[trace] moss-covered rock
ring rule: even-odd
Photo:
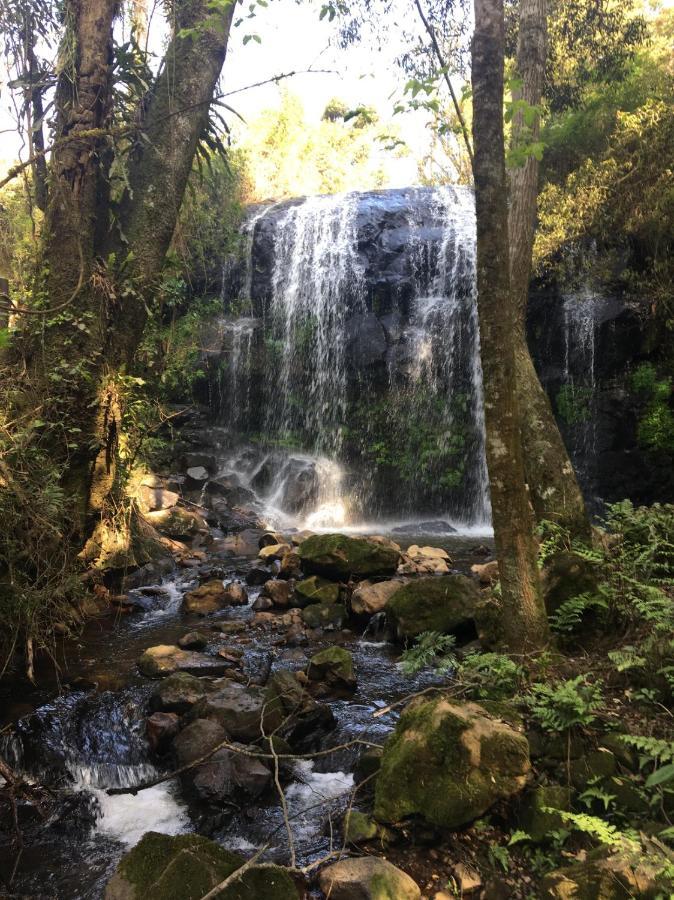
[[[341,534],[313,535],[301,544],[298,551],[304,568],[307,572],[341,580],[345,580],[352,576],[363,578],[375,575],[393,575],[396,570],[400,555],[398,551],[389,546],[362,538],[349,537]]]
[[[347,843],[354,844],[358,844],[372,840],[377,837],[378,831],[378,825],[371,817],[357,810],[349,810],[345,816],[343,824],[343,828],[344,838]]]
[[[104,900],[198,900],[243,865],[243,857],[226,850],[207,838],[194,834],[170,836],[148,831],[134,848],[123,857],[106,888]],[[235,882],[218,895],[219,900],[242,900],[257,897],[267,900],[298,900],[298,892],[288,872],[280,867],[266,867],[258,866],[248,870]]]
[[[169,538],[187,540],[198,534],[207,534],[209,529],[207,524],[203,517],[194,511],[178,506],[146,513],[144,517],[157,531]]]
[[[530,766],[527,738],[508,723],[490,715],[484,707],[474,703],[456,703],[443,696],[429,701],[418,698],[406,707],[393,734],[386,743],[375,790],[375,818],[386,823],[395,823],[414,813],[440,827],[455,828],[477,819],[498,800],[516,794],[524,787]]]
[[[341,603],[325,602],[311,605],[302,610],[302,618],[305,624],[311,628],[333,628],[337,629],[342,628],[347,618],[346,610]]]
[[[170,675],[159,684],[151,696],[149,704],[152,711],[171,712],[181,714],[188,712],[210,689],[209,683],[185,672],[177,672]]]
[[[426,631],[433,631],[447,633],[468,622],[474,621],[476,608],[480,599],[480,592],[473,580],[461,575],[444,576],[415,579],[402,587],[388,600],[386,609],[387,614],[395,625],[401,637],[414,637]]]
[[[319,885],[324,894],[332,900],[420,900],[421,894],[419,887],[408,875],[387,861],[376,857],[364,857],[353,859],[344,859],[322,870],[319,877]]]
[[[662,874],[663,857],[657,862],[658,847],[654,848],[653,854],[636,842],[631,849],[627,846],[616,852],[603,848],[591,852],[586,860],[579,864],[553,871],[542,880],[539,893],[541,900],[644,900],[670,896],[674,883],[666,884]]]
[[[585,788],[592,779],[610,777],[616,773],[616,760],[614,754],[606,748],[599,748],[598,750],[590,751],[579,758],[570,760],[570,773],[571,781],[576,789],[581,790]]]
[[[339,599],[339,585],[318,576],[311,576],[296,583],[294,603],[299,607],[305,607],[317,603],[336,603]]]
[[[520,807],[519,818],[520,827],[536,842],[542,842],[549,838],[552,831],[562,828],[564,824],[562,816],[558,813],[546,811],[550,809],[566,811],[570,808],[570,792],[568,788],[556,785],[538,786],[525,797]]]
[[[352,654],[343,647],[335,646],[324,649],[310,658],[306,673],[310,681],[323,683],[330,689],[340,692],[353,692],[356,687],[356,679],[353,664]]]

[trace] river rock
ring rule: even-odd
[[[253,566],[246,574],[245,580],[247,585],[252,586],[261,586],[270,578],[271,572],[269,569],[258,566]]]
[[[236,605],[245,605],[249,599],[247,593],[241,582],[232,582],[226,585],[220,579],[214,579],[186,593],[183,600],[183,612],[200,615],[207,615],[229,606]]]
[[[271,610],[274,606],[274,602],[270,598],[260,594],[251,605],[251,609],[256,612]]]
[[[262,531],[254,528],[247,528],[234,535],[230,535],[215,544],[215,549],[224,555],[242,557],[253,557],[257,556],[259,549],[258,544]]]
[[[429,546],[420,546],[415,544],[410,546],[406,551],[409,556],[414,559],[443,559],[448,562],[452,561],[447,551],[442,548],[438,548]]]
[[[207,535],[209,531],[208,526],[204,518],[196,512],[179,506],[175,506],[168,509],[161,509],[146,513],[144,517],[159,533],[173,539],[180,540],[189,540],[198,535]]]
[[[284,556],[280,562],[279,577],[283,579],[296,579],[300,577],[302,573],[300,556],[297,552],[293,551]]]
[[[191,715],[196,718],[208,719],[216,722],[235,740],[247,743],[258,739],[262,736],[261,719],[264,701],[264,692],[258,687],[248,687],[233,681],[226,680],[215,686],[213,692],[203,698],[194,706]]]
[[[303,567],[308,573],[341,580],[347,580],[352,576],[363,578],[375,575],[391,575],[395,573],[399,559],[399,553],[391,548],[364,538],[356,538],[334,533],[335,534],[314,535],[303,542],[298,548]]]
[[[170,675],[159,684],[151,696],[149,703],[151,710],[181,714],[188,712],[209,690],[209,684],[196,677],[185,672],[177,672]]]
[[[347,619],[347,613],[342,603],[326,602],[312,604],[302,610],[302,621],[310,628],[324,628],[339,629],[343,627]]]
[[[466,623],[474,620],[477,606],[480,600],[480,592],[473,580],[463,575],[449,575],[441,577],[423,578],[410,581],[399,589],[389,600],[386,607],[387,615],[396,627],[398,634],[406,638],[413,637],[427,631],[447,633]]]
[[[123,857],[105,890],[105,900],[198,900],[243,865],[244,858],[199,835],[189,834],[171,836],[148,831],[135,847]],[[285,869],[275,866],[252,866],[237,880],[218,895],[218,900],[250,900],[256,898],[267,900],[299,900],[298,891],[291,877]]]
[[[358,615],[373,615],[384,610],[389,600],[401,587],[405,582],[398,580],[375,582],[366,580],[358,584],[351,597],[351,607],[353,612]]]
[[[440,828],[455,829],[483,815],[496,801],[516,795],[525,785],[530,768],[528,740],[518,729],[517,718],[498,705],[499,712],[508,716],[510,722],[504,721],[490,704],[458,703],[444,697],[431,700],[415,699],[405,708],[393,734],[386,742],[375,789],[375,816],[380,822],[395,823],[415,813]]]
[[[172,508],[176,506],[180,499],[180,495],[174,491],[170,491],[162,487],[152,487],[142,484],[138,490],[136,498],[141,512],[145,513]]]
[[[265,532],[260,538],[258,544],[258,549],[270,546],[284,544],[286,542],[282,534],[273,532]]]
[[[333,646],[325,649],[311,657],[307,667],[306,673],[310,682],[320,682],[330,691],[345,694],[354,693],[357,684],[354,671],[352,654],[343,647]]]
[[[278,544],[264,545],[259,551],[258,555],[263,561],[268,562],[274,560],[281,560],[286,555],[291,552],[291,548],[289,544],[285,543],[276,543]]]
[[[187,488],[192,490],[201,488],[208,481],[209,475],[208,470],[203,466],[197,465],[195,466],[190,466],[186,471],[186,484]]]
[[[333,864],[322,870],[319,876],[319,883],[321,891],[332,900],[420,900],[421,892],[417,884],[405,873],[384,859],[373,857],[345,859]]]
[[[263,587],[263,594],[270,599],[275,606],[284,608],[288,607],[293,589],[292,583],[288,581],[275,579],[266,581]]]
[[[666,860],[660,846],[652,845],[647,849],[642,846],[648,839],[642,837],[641,843],[634,842],[632,851],[627,844],[624,849],[599,848],[590,852],[584,861],[549,873],[542,881],[538,894],[541,900],[568,900],[575,897],[581,900],[645,900],[660,897],[671,897],[674,883],[670,876],[666,882],[655,861],[659,856],[664,867]]]
[[[350,809],[345,815],[342,826],[345,841],[350,844],[358,844],[372,840],[377,836],[379,829],[377,823],[369,816],[356,810]]]
[[[307,538],[314,536],[315,532],[306,529],[295,532],[291,535],[291,542],[293,546],[297,547],[303,543]]]
[[[208,635],[198,631],[192,631],[187,633],[177,640],[178,645],[181,649],[194,650],[203,650],[208,644],[210,639]]]
[[[151,677],[164,677],[173,673],[182,672],[194,675],[214,676],[223,675],[227,667],[223,661],[211,656],[193,651],[184,650],[175,645],[157,645],[146,650],[138,660],[138,666],[142,674]]]
[[[491,586],[499,580],[499,568],[497,559],[492,561],[482,564],[475,564],[471,566],[471,571],[477,578],[480,584],[484,586]]]
[[[146,734],[150,748],[155,752],[164,752],[171,740],[178,734],[180,718],[176,713],[166,712],[155,712],[146,719]]]
[[[280,670],[272,674],[266,687],[265,696],[265,732],[271,731],[287,740],[294,749],[304,749],[318,745],[324,733],[334,729],[336,722],[330,707],[314,700],[297,678],[304,673],[293,673],[286,670]]]
[[[339,585],[318,576],[312,576],[297,582],[295,586],[295,604],[300,607],[305,607],[311,604],[318,603],[336,603],[339,598]]]
[[[399,534],[403,535],[408,534],[415,535],[422,534],[426,535],[439,534],[451,534],[456,532],[456,529],[447,522],[443,520],[430,520],[432,521],[415,522],[399,526],[392,529],[392,534]]]

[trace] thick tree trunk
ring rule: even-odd
[[[174,37],[167,51],[162,69],[146,102],[142,122],[143,138],[137,142],[129,169],[129,189],[120,210],[122,234],[134,256],[127,275],[134,281],[135,293],[129,297],[116,324],[117,346],[122,361],[131,362],[144,326],[146,315],[145,294],[152,289],[160,273],[174,230],[193,162],[199,136],[207,124],[210,106],[224,61],[235,5],[234,1],[215,20],[206,0],[185,0],[178,8]],[[191,30],[195,33],[182,36],[183,32]]]
[[[514,335],[516,316],[510,282],[508,234],[508,214],[503,125],[503,87],[504,41],[503,0],[475,0],[475,30],[472,49],[473,121],[474,168],[477,228],[477,278],[481,352],[485,401],[486,448],[490,482],[493,520],[502,594],[502,629],[504,641],[510,650],[517,652],[544,647],[548,638],[547,618],[541,596],[537,564],[533,517],[526,489],[515,383]]]
[[[51,424],[52,456],[63,467],[63,486],[75,502],[79,536],[83,545],[94,531],[104,529],[110,506],[119,509],[124,477],[120,454],[124,447],[125,377],[133,372],[134,355],[142,338],[150,296],[161,270],[176,223],[200,134],[203,130],[225,56],[235,3],[216,7],[207,0],[178,0],[173,6],[174,35],[158,75],[138,115],[139,137],[128,162],[128,196],[112,216],[109,185],[113,26],[119,0],[65,0],[66,35],[62,47],[63,64],[56,93],[56,141],[50,164],[50,193],[46,215],[44,248],[45,278],[36,299],[47,309],[44,332],[34,342],[30,367],[46,399],[43,417]]]
[[[539,161],[531,153],[523,165],[515,167],[510,171],[510,196],[509,227],[511,286],[516,308],[517,322],[514,336],[517,390],[522,417],[521,426],[526,475],[537,520],[547,519],[569,528],[573,536],[588,540],[590,536],[590,526],[581,492],[547,396],[539,380],[531,359],[526,337],[526,314],[537,208]],[[513,93],[513,101],[523,100],[531,107],[541,106],[546,59],[547,23],[547,0],[521,0],[517,54],[517,77],[522,83]],[[537,114],[530,126],[525,124],[524,110],[520,109],[512,118],[512,146],[536,142],[539,138],[540,120]]]

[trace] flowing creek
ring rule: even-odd
[[[153,597],[141,589],[132,592],[148,609],[89,621],[79,640],[62,646],[61,691],[48,679],[48,670],[39,673],[41,687],[31,692],[21,685],[22,704],[5,703],[5,720],[20,720],[14,736],[3,739],[2,751],[12,765],[59,793],[59,818],[42,825],[22,821],[27,837],[17,862],[17,848],[0,847],[0,870],[16,872],[12,887],[18,894],[71,900],[99,898],[121,855],[149,829],[171,834],[202,829],[224,846],[247,854],[272,837],[267,857],[288,863],[289,851],[280,804],[273,789],[227,814],[219,824],[201,819],[176,781],[165,782],[138,793],[109,796],[105,788],[133,786],[170,770],[170,764],[152,756],[144,734],[148,698],[158,682],[141,676],[135,664],[146,647],[172,643],[195,626],[207,631],[214,622],[235,618],[252,624],[238,635],[219,635],[207,653],[230,645],[244,650],[243,671],[254,680],[278,669],[304,669],[308,656],[338,641],[352,652],[358,681],[357,691],[349,700],[328,700],[338,725],[321,739],[321,747],[338,746],[358,737],[381,744],[395,723],[396,711],[374,719],[375,710],[437,681],[434,675],[404,676],[397,665],[398,649],[376,630],[380,620],[372,620],[365,635],[349,632],[328,632],[305,647],[286,647],[273,630],[253,629],[251,605],[261,589],[249,588],[249,606],[229,608],[208,618],[187,617],[181,610],[182,594],[198,582],[199,570],[193,569],[166,577]],[[330,823],[336,824],[351,795],[358,748],[348,748],[318,759],[297,761],[285,790],[299,865],[323,856],[330,848]],[[490,540],[483,529],[464,535],[394,535],[404,548],[418,541],[444,547],[451,553],[455,570],[466,571],[475,559],[474,548]],[[224,582],[242,577],[255,561],[248,558],[209,559],[200,566],[205,572],[217,565]]]

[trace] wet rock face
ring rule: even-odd
[[[480,593],[475,583],[464,575],[446,575],[441,577],[431,577],[415,579],[404,585],[389,598],[386,607],[387,614],[396,627],[399,636],[407,638],[414,637],[426,631],[448,633],[475,620],[480,599]]]

